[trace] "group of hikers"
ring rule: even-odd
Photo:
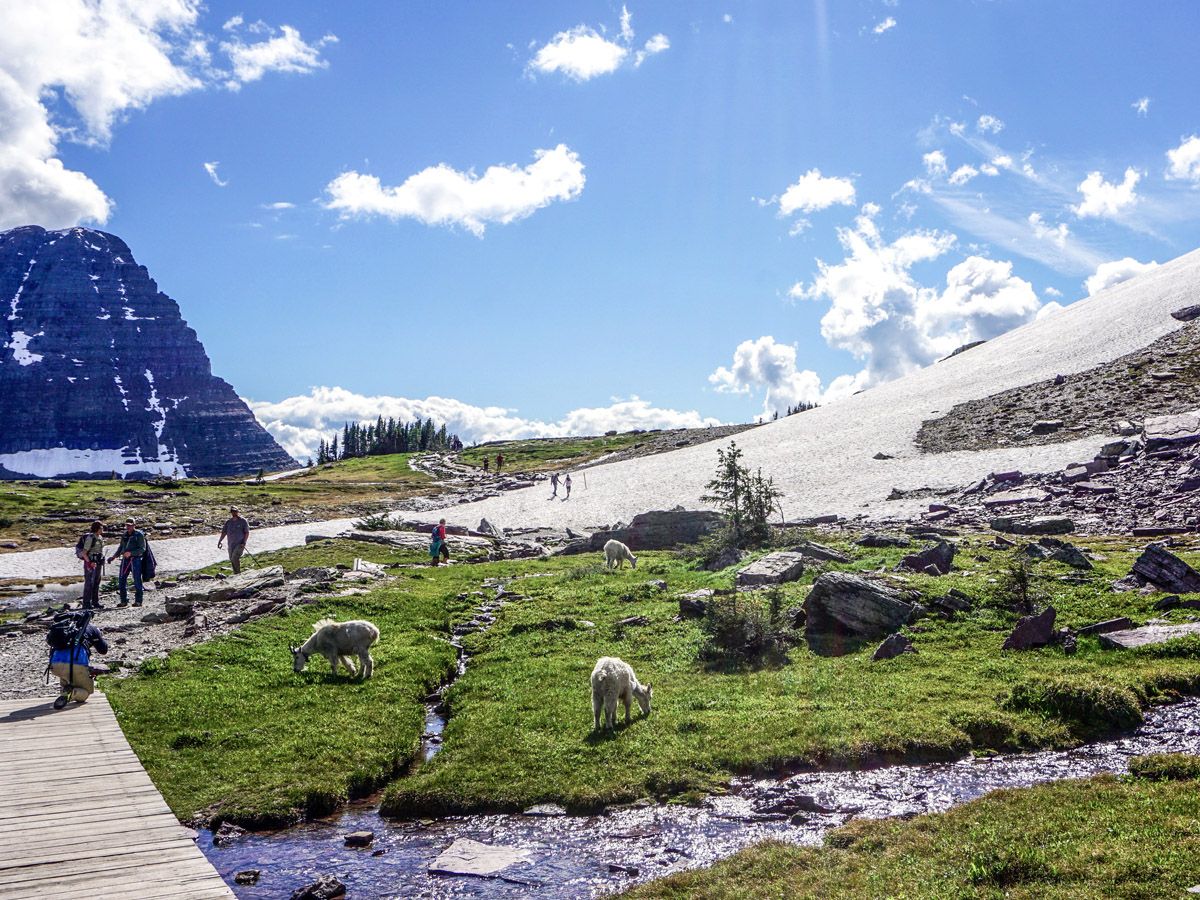
[[[497,453],[496,455],[495,470],[496,474],[501,474],[503,465],[504,458],[502,453]],[[485,473],[489,472],[489,458],[486,454],[482,460],[482,468]]]
[[[144,599],[144,582],[154,579],[156,564],[146,536],[134,519],[126,519],[119,543],[111,555],[105,555],[104,522],[95,520],[77,542],[75,552],[83,567],[83,588],[80,611],[65,608],[53,619],[47,639],[52,651],[47,673],[59,677],[62,694],[55,702],[56,708],[62,708],[70,700],[83,703],[94,690],[94,680],[90,670],[90,655],[93,649],[102,654],[107,652],[108,646],[99,629],[91,622],[94,612],[105,608],[99,597],[105,564],[121,559],[117,582],[119,598],[116,608],[129,607],[128,584],[132,578],[134,593],[132,607],[142,607]],[[227,542],[228,557],[234,573],[239,574],[250,532],[248,523],[234,506],[220,533],[218,547]]]
[[[561,498],[564,502],[570,498],[572,487],[572,481],[571,476],[568,472],[561,482],[566,494]],[[553,473],[550,477],[550,481],[552,488],[552,495],[549,499],[557,499],[560,480],[558,473]]]

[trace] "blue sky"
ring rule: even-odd
[[[215,366],[295,453],[348,416],[435,414],[469,438],[747,420],[799,400],[825,402],[931,362],[968,340],[989,337],[1200,245],[1200,110],[1195,101],[1200,8],[1192,3],[911,2],[398,4],[141,1],[136,17],[118,3],[61,0],[59,10],[20,0],[0,8],[1,149],[0,226],[91,224],[122,236],[203,339]]]

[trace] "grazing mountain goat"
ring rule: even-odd
[[[603,707],[605,718],[605,727],[610,730],[616,727],[616,713],[618,699],[624,703],[626,725],[630,723],[630,709],[633,698],[637,699],[643,714],[648,716],[651,710],[652,686],[640,684],[631,667],[619,658],[602,657],[597,662],[591,675],[592,704],[594,719],[594,730],[599,731],[601,711]]]
[[[636,569],[637,558],[624,543],[611,538],[604,546],[605,555],[607,568],[621,568],[626,560],[630,562],[632,568]]]
[[[365,680],[371,677],[373,670],[373,662],[368,649],[379,640],[380,631],[374,624],[364,620],[355,620],[339,623],[327,618],[316,621],[313,626],[314,633],[301,647],[290,647],[293,657],[294,672],[299,673],[303,671],[310,656],[321,655],[328,659],[336,677],[339,661],[352,676],[359,675],[350,657],[357,656],[362,664],[361,678]]]

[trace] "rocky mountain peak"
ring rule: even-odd
[[[261,426],[230,385],[214,375],[201,342],[182,317],[177,303],[160,290],[144,266],[138,265],[126,243],[114,235],[85,228],[51,231],[30,225],[0,233],[0,423],[0,477],[109,476],[127,477],[157,474],[214,477],[290,467],[294,462]]]

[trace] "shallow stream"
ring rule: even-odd
[[[1124,772],[1131,756],[1155,752],[1200,752],[1200,698],[1149,711],[1144,726],[1126,737],[1066,751],[965,759],[951,763],[895,766],[859,771],[805,773],[781,780],[735,779],[727,796],[711,796],[698,807],[657,805],[611,809],[600,815],[481,815],[409,822],[384,820],[369,801],[351,806],[337,816],[274,833],[248,834],[223,847],[213,847],[211,831],[200,836],[201,848],[240,898],[279,898],[325,874],[336,874],[348,887],[350,898],[528,897],[583,898],[617,891],[631,884],[714,862],[754,842],[770,838],[817,845],[827,831],[855,818],[878,818],[941,811],[999,788],[1024,787],[1053,780]],[[428,874],[429,864],[458,837],[530,850],[530,858],[488,878]],[[370,849],[356,850],[343,847],[343,834],[360,830],[373,831],[376,837]],[[262,870],[256,886],[236,886],[233,875],[244,869]]]

